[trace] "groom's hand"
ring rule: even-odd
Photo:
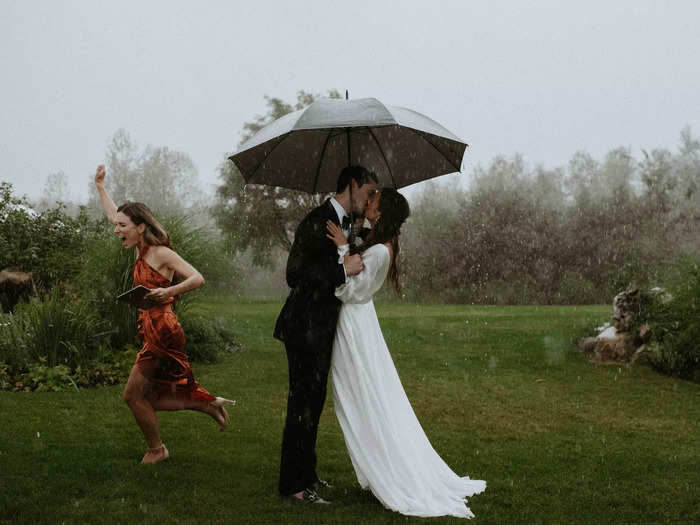
[[[358,274],[362,271],[364,267],[361,256],[360,254],[355,254],[353,255],[345,255],[344,260],[344,265],[346,273],[349,276]]]

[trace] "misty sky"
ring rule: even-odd
[[[189,154],[196,166],[204,189],[210,191],[217,183],[217,166],[238,144],[243,123],[266,111],[264,94],[293,101],[297,91],[349,90],[351,98],[375,97],[388,104],[408,107],[432,117],[471,145],[465,157],[465,177],[477,163],[487,164],[495,155],[521,152],[529,164],[564,165],[578,149],[599,157],[615,146],[628,146],[638,157],[642,148],[675,147],[685,124],[700,136],[700,2],[692,1],[451,1],[230,1],[62,1],[0,0],[0,155],[0,180],[12,182],[17,192],[37,199],[49,174],[60,170],[68,174],[71,199],[84,200],[96,164],[104,162],[107,143],[118,128],[125,128],[139,145],[165,146]]]

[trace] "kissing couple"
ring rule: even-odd
[[[388,277],[396,291],[400,293],[398,256],[401,227],[409,215],[409,206],[404,196],[391,187],[378,190],[378,177],[360,165],[343,168],[338,178],[336,194],[306,216],[298,226],[286,266],[286,279],[291,290],[277,320],[274,337],[284,342],[288,360],[289,390],[282,445],[279,491],[283,497],[310,503],[329,503],[319,493],[332,487],[317,475],[315,447],[319,420],[325,400],[328,375],[331,370],[335,410],[359,484],[373,493],[385,507],[406,515],[429,517],[447,515],[467,518],[474,517],[464,499],[485,490],[486,482],[456,475],[433,449],[411,407],[383,337],[372,299]],[[348,241],[351,211],[355,216],[365,216],[371,226],[358,253],[351,253]]]

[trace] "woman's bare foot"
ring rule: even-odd
[[[220,397],[217,397],[216,400],[209,403],[209,413],[215,420],[219,425],[221,432],[225,429],[229,422],[229,417],[227,412],[224,407],[224,403],[230,403],[235,405],[235,401]]]
[[[142,459],[141,464],[153,464],[163,460],[168,459],[169,453],[165,445],[163,443],[158,447],[152,448],[148,448],[146,453]]]

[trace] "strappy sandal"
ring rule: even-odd
[[[169,452],[163,442],[159,447],[152,448],[148,448],[146,453],[142,459],[141,464],[154,464],[161,461],[165,460],[169,458]]]
[[[224,406],[227,402],[233,405],[237,404],[235,400],[231,400],[221,397],[217,397],[214,401],[210,402],[210,406],[214,407],[220,416],[223,420],[223,425],[221,422],[219,423],[220,431],[223,431],[229,423],[229,417],[227,412]]]

